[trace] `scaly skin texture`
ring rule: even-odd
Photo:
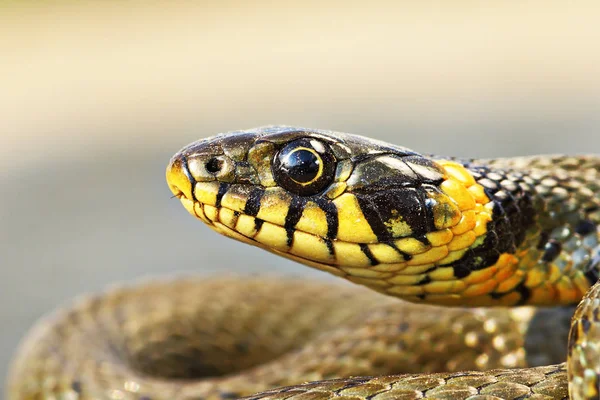
[[[522,367],[560,362],[564,359],[568,329],[554,329],[546,333],[548,321],[566,328],[570,314],[559,310],[534,310],[530,308],[498,309],[443,309],[433,306],[410,304],[357,287],[289,278],[284,279],[236,277],[205,279],[189,277],[166,281],[150,282],[112,290],[102,295],[86,298],[38,323],[22,346],[8,382],[10,399],[196,399],[200,398],[223,399],[239,397],[278,387],[341,377]],[[566,392],[566,379],[562,371],[557,385],[548,383],[534,370],[518,373],[521,379],[512,383],[535,385],[549,394]],[[353,386],[359,381],[349,381],[347,386]]]
[[[167,169],[168,185],[189,212],[220,233],[366,286],[375,291],[297,280],[245,279],[183,280],[132,287],[89,299],[38,325],[24,342],[9,378],[9,398],[127,399],[256,398],[436,399],[565,398],[598,399],[600,391],[600,288],[597,283],[600,266],[600,158],[593,156],[549,156],[488,160],[463,160],[419,154],[411,150],[354,135],[289,127],[267,127],[216,136],[191,144],[174,155]],[[572,309],[564,308],[580,303],[571,324]],[[561,307],[540,309],[520,305]],[[455,306],[443,309],[428,304]]]

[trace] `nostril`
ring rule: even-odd
[[[212,158],[206,162],[206,170],[211,173],[216,173],[220,171],[223,165],[223,161],[220,159],[216,158]]]

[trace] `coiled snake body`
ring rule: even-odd
[[[408,149],[354,135],[289,127],[267,127],[215,136],[186,146],[172,158],[167,169],[168,186],[189,212],[220,233],[373,289],[296,279],[248,278],[178,279],[123,288],[86,299],[41,321],[23,342],[8,379],[8,399],[229,399],[243,396],[274,399],[521,399],[600,398],[600,178],[600,156],[548,156],[487,160],[464,160],[422,155]]]

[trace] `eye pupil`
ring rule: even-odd
[[[333,153],[329,147],[313,138],[308,137],[294,140],[284,145],[274,156],[271,168],[275,182],[282,188],[293,194],[303,196],[310,196],[317,195],[322,192],[333,182],[337,165],[337,161]]]
[[[315,154],[307,150],[301,149],[289,154],[283,161],[283,166],[287,171],[288,175],[294,180],[301,183],[306,183],[311,181],[318,175],[320,164],[320,160]]]
[[[206,170],[211,173],[216,173],[220,171],[222,167],[223,161],[217,158],[211,158],[206,164]]]

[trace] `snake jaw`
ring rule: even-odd
[[[329,263],[319,262],[309,258],[307,253],[305,257],[290,253],[286,240],[280,241],[277,237],[280,230],[284,232],[284,221],[266,221],[257,217],[259,209],[253,217],[243,211],[254,213],[248,203],[252,203],[252,190],[250,185],[232,185],[225,182],[207,181],[197,181],[194,173],[190,172],[189,161],[182,152],[176,154],[169,163],[166,174],[167,183],[174,196],[178,198],[186,210],[193,216],[201,220],[210,228],[218,233],[241,242],[255,246],[300,263],[340,276],[349,275],[333,264],[335,261],[328,252],[324,256]],[[275,189],[265,191],[261,187],[263,202],[262,206],[272,209],[279,207],[282,202],[291,201],[284,193]],[[296,229],[296,234],[322,241],[324,239]],[[224,206],[222,202],[226,203],[229,207]]]
[[[211,204],[198,201],[195,195],[191,198],[182,191],[176,184],[182,178],[181,174],[186,175],[181,168],[170,168],[168,175],[169,186],[175,195],[190,214],[204,222],[209,228],[220,234],[246,244],[252,245],[289,259],[338,276],[348,277],[348,273],[333,264],[335,260],[326,255],[329,263],[321,262],[309,258],[309,254],[300,255],[290,253],[290,249],[287,244],[281,243],[277,246],[277,230],[285,229],[272,223],[258,219],[223,206],[216,207],[215,203]],[[201,198],[210,198],[211,193],[216,196],[214,186],[204,182],[195,182],[193,193],[199,193]],[[316,241],[324,240],[309,233],[297,230],[297,235],[302,235],[305,239],[310,238]],[[263,228],[265,233],[259,235],[259,231]]]

